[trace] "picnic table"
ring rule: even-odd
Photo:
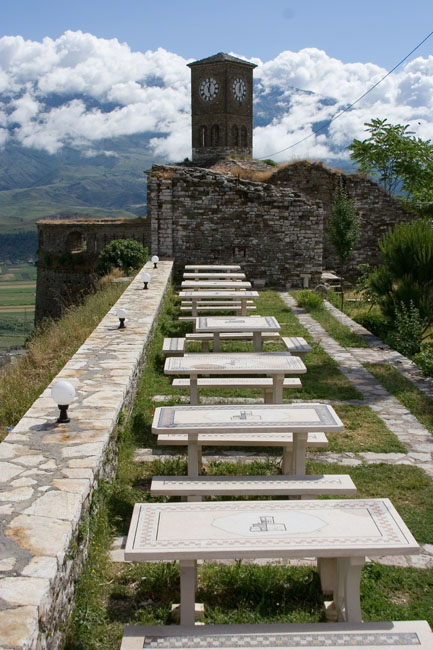
[[[209,270],[210,271],[218,271],[218,270],[227,272],[236,271],[241,271],[241,265],[229,265],[207,264],[209,265],[201,264],[197,265],[191,264],[193,265],[185,265],[185,271],[190,271],[197,272]]]
[[[330,581],[339,620],[354,623],[362,622],[360,598],[360,575],[366,556],[400,555],[418,553],[420,548],[389,499],[298,500],[288,500],[161,503],[139,503],[135,505],[125,548],[125,561],[180,561],[180,619],[182,625],[193,625],[195,621],[195,597],[197,560],[269,558],[295,558],[316,557],[322,559],[333,558],[335,569]]]
[[[224,290],[206,290],[186,290],[179,292],[179,297],[185,300],[191,301],[192,315],[195,319],[198,315],[197,307],[199,301],[204,300],[215,302],[215,306],[218,306],[218,303],[223,303],[229,311],[232,307],[228,304],[233,302],[233,309],[240,310],[242,316],[246,315],[247,301],[259,297],[259,292],[252,290],[238,290],[234,291]],[[210,311],[213,305],[208,304]]]
[[[194,290],[213,289],[215,290],[222,289],[237,291],[244,289],[251,289],[251,283],[248,281],[217,280],[184,280],[181,284],[182,289],[190,289]]]
[[[262,434],[276,433],[287,434],[288,441],[293,442],[292,461],[292,472],[296,475],[305,475],[306,451],[309,432],[342,432],[344,425],[332,407],[326,404],[308,403],[297,403],[293,404],[265,405],[254,404],[246,406],[238,405],[182,406],[176,405],[156,408],[152,425],[152,434],[188,434],[188,475],[196,477],[199,472],[199,461],[198,438],[199,434],[244,432]]]
[[[263,334],[271,332],[279,332],[281,327],[275,317],[269,316],[264,317],[262,316],[227,316],[225,317],[211,316],[197,318],[195,330],[198,333],[213,333],[213,351],[217,353],[220,349],[220,333],[227,333],[252,332],[253,348],[255,352],[261,352],[263,349]]]
[[[190,279],[202,280],[205,279],[211,280],[220,278],[224,279],[224,278],[228,279],[232,281],[239,280],[245,280],[246,277],[244,273],[238,272],[226,272],[222,271],[220,272],[184,272],[183,277],[185,280]]]
[[[272,403],[278,404],[283,402],[283,388],[284,376],[288,374],[297,375],[306,373],[306,368],[301,359],[286,352],[261,352],[259,353],[223,353],[215,354],[203,353],[187,354],[182,357],[168,357],[165,362],[164,373],[175,375],[190,375],[190,404],[195,405],[199,404],[198,375],[253,375],[264,374],[272,378]]]

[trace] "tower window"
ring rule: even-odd
[[[201,126],[199,132],[199,146],[201,147],[205,147],[207,142],[207,127],[205,126]]]
[[[247,147],[248,145],[248,135],[247,128],[244,126],[242,126],[241,129],[241,146],[243,147]]]
[[[233,124],[231,131],[232,146],[236,147],[239,146],[239,131],[238,126],[234,125]]]
[[[219,126],[217,125],[212,125],[211,130],[211,146],[218,146],[219,144]]]

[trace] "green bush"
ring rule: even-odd
[[[388,336],[389,332],[389,328],[388,324],[386,320],[381,314],[373,313],[363,313],[355,316],[354,319],[355,321],[364,327],[370,332],[379,338],[383,340]]]
[[[419,353],[415,355],[413,359],[415,362],[426,376],[433,377],[433,342],[429,342],[422,345]]]
[[[323,308],[323,304],[324,300],[323,296],[313,291],[304,289],[296,293],[296,300],[299,306],[307,310],[314,309],[318,309]]]
[[[142,267],[147,261],[149,256],[148,249],[144,247],[138,242],[132,239],[121,239],[111,241],[103,250],[100,255],[98,265],[98,274],[105,275],[109,273],[115,268],[120,268],[125,275],[129,275],[134,271]]]
[[[419,310],[410,299],[408,307],[405,303],[401,302],[400,306],[396,306],[394,327],[387,339],[387,343],[403,355],[411,357],[420,351],[422,333],[423,331],[423,325]]]

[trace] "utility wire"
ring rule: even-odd
[[[420,42],[402,59],[388,72],[357,99],[330,119],[325,122],[321,127],[289,146],[283,149],[261,157],[257,160],[262,160],[281,153],[294,147],[319,133],[326,128],[339,117],[349,110],[365,97],[388,77],[418,49],[425,41],[433,35],[433,30]]]

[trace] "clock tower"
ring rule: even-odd
[[[216,159],[237,156],[252,158],[253,98],[253,70],[256,65],[224,53],[219,54],[188,64],[191,70],[192,128],[192,162],[205,162]]]

